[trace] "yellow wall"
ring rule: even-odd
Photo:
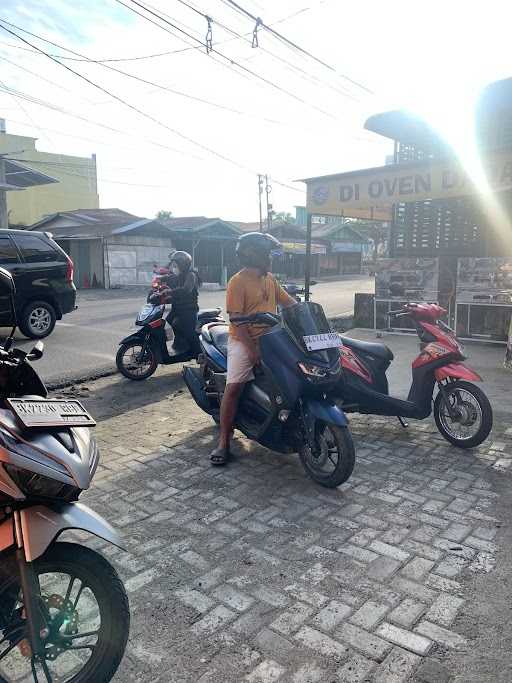
[[[21,191],[12,191],[7,193],[7,199],[10,225],[30,225],[46,215],[66,210],[99,208],[99,199],[97,191],[96,164],[94,158],[87,158],[41,152],[37,151],[34,138],[0,133],[0,153],[10,153],[11,157],[19,160],[27,166],[59,180],[58,183],[34,187]],[[30,163],[31,159],[38,163]]]

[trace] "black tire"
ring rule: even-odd
[[[19,327],[22,333],[27,337],[31,339],[41,339],[50,335],[54,328],[56,323],[56,313],[54,307],[46,301],[33,301],[25,307],[19,321]]]
[[[315,428],[315,439],[322,450],[322,438],[325,438],[326,429],[330,432],[332,436],[333,445],[336,449],[338,454],[338,459],[332,472],[323,472],[320,468],[323,453],[317,458],[311,454],[309,446],[303,444],[298,452],[303,466],[309,476],[316,482],[327,488],[335,488],[348,480],[352,473],[355,463],[355,450],[353,440],[348,427],[342,427],[317,421]]]
[[[60,574],[72,576],[79,580],[94,597],[99,609],[100,623],[98,627],[96,643],[91,655],[79,671],[70,671],[71,678],[66,678],[65,683],[107,683],[112,680],[124,654],[129,633],[130,615],[128,599],[123,585],[116,571],[103,556],[88,548],[76,544],[66,543],[54,543],[34,564],[38,576],[46,574]],[[19,582],[16,576],[12,576],[0,586],[0,604],[4,596],[19,590]],[[8,672],[1,669],[4,662],[0,660],[0,679],[10,683]],[[16,641],[22,640],[27,636],[22,634],[17,636]],[[80,632],[80,616],[78,616],[78,632]],[[30,673],[30,659],[27,659],[27,666]],[[52,662],[47,661],[51,671]],[[47,646],[51,646],[51,635]],[[57,659],[66,653],[58,655]]]
[[[132,356],[136,353],[135,349],[140,349],[139,356],[142,352],[143,346],[143,341],[133,341],[120,345],[116,357],[116,365],[120,373],[125,377],[131,380],[138,381],[144,380],[153,375],[157,368],[158,364],[154,351],[150,345],[146,350],[144,359],[147,366],[147,370],[142,370],[143,364],[140,364],[140,372],[135,371],[136,365],[133,370],[129,364],[127,355],[132,349]]]
[[[492,408],[488,399],[484,392],[478,387],[471,383],[463,381],[456,381],[445,386],[445,390],[451,397],[457,390],[472,395],[479,407],[474,409],[476,413],[476,417],[479,421],[476,432],[466,438],[458,436],[451,432],[448,425],[444,398],[440,391],[437,395],[434,404],[434,417],[438,430],[447,441],[458,447],[466,449],[475,447],[481,444],[488,436],[491,431],[493,423],[493,415]],[[473,419],[475,415],[471,415],[466,419]],[[472,404],[467,404],[468,408]]]

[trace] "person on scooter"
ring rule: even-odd
[[[192,259],[189,253],[182,251],[176,251],[170,255],[169,274],[166,285],[158,293],[160,303],[170,303],[172,307],[167,319],[168,323],[173,327],[175,337],[173,345],[176,351],[182,351],[189,350],[195,353],[199,353],[199,345],[196,332],[198,305],[198,290],[201,284],[199,276],[192,266]]]
[[[210,459],[213,465],[224,465],[230,456],[230,440],[239,400],[245,383],[254,378],[253,369],[260,361],[258,338],[269,328],[265,326],[245,323],[237,323],[237,318],[253,315],[257,313],[276,313],[278,304],[285,307],[296,303],[294,299],[281,287],[269,271],[271,266],[271,258],[272,252],[281,250],[281,245],[272,235],[254,232],[242,235],[238,241],[236,250],[242,269],[231,278],[228,284],[226,296],[226,309],[229,315],[230,323],[227,356],[227,375],[220,415],[220,434],[218,446],[210,453]]]

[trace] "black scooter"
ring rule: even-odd
[[[200,349],[198,340],[192,349],[179,327],[179,319],[172,324],[174,339],[169,349],[167,343],[166,328],[166,322],[163,316],[166,309],[165,304],[146,303],[141,309],[136,319],[135,323],[140,329],[121,340],[119,349],[116,355],[116,364],[118,369],[126,378],[138,381],[146,379],[153,375],[159,364],[166,365],[185,362],[197,358]],[[221,308],[203,309],[198,312],[198,324],[196,330],[197,337],[203,324],[214,322],[224,322],[220,316]]]

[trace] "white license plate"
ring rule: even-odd
[[[24,427],[65,427],[84,426],[91,427],[97,424],[78,400],[61,400],[55,399],[43,400],[21,399],[8,399],[8,403],[15,414]]]
[[[338,333],[326,333],[325,334],[305,335],[303,337],[307,350],[312,351],[323,350],[331,348],[337,348],[342,346],[342,342]]]

